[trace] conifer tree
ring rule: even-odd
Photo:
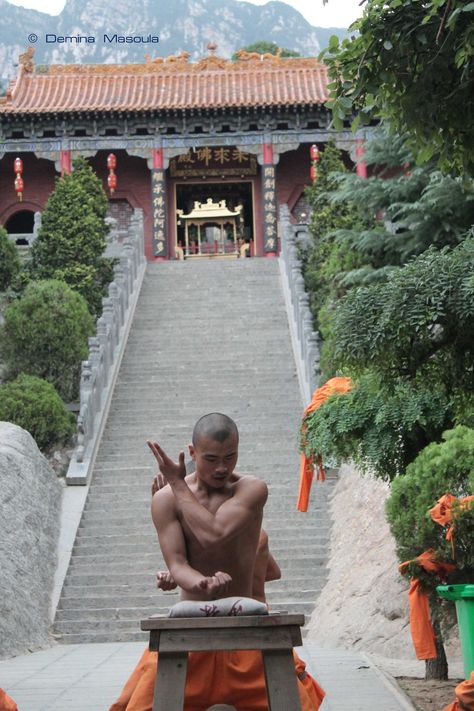
[[[84,296],[92,313],[97,315],[100,311],[102,298],[112,277],[112,261],[103,257],[108,229],[105,219],[107,208],[107,199],[100,180],[88,165],[84,158],[80,157],[73,162],[73,172],[64,176],[57,181],[54,192],[50,195],[43,214],[41,229],[31,251],[31,271],[34,279],[60,279]]]
[[[7,232],[4,228],[0,227],[0,292],[5,291],[20,271],[20,261],[17,248],[10,240]]]

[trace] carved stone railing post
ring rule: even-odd
[[[67,485],[86,485],[89,479],[98,445],[109,407],[112,393],[142,282],[146,264],[144,253],[143,218],[143,210],[135,210],[131,222],[130,228],[120,253],[119,262],[114,268],[114,279],[109,285],[108,296],[104,297],[102,315],[97,321],[96,336],[89,338],[89,355],[87,361],[83,361],[81,367],[80,394],[80,404],[77,428],[77,445],[70,463],[66,478]]]
[[[310,402],[320,374],[319,335],[313,328],[313,320],[309,305],[309,297],[306,292],[296,242],[296,232],[301,230],[301,226],[293,226],[290,221],[288,205],[281,205],[278,226],[281,247],[280,258],[280,267],[293,347],[302,397],[305,404]]]

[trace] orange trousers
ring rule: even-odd
[[[17,704],[11,698],[4,690],[0,688],[0,711],[18,711]]]
[[[227,704],[235,706],[240,711],[268,711],[268,705],[261,652],[257,651],[231,651],[227,652],[189,652],[184,711],[203,711],[216,704]],[[110,707],[109,711],[152,711],[154,688],[157,665],[157,653],[146,649],[125,685],[117,701]],[[325,695],[323,690],[305,670],[305,664],[294,652],[295,670],[302,711],[317,711]]]
[[[456,687],[455,691],[456,699],[458,699],[445,707],[443,711],[473,711],[474,707],[474,670],[470,675],[469,679],[462,682]]]

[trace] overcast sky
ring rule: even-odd
[[[348,27],[356,18],[362,14],[362,9],[359,5],[360,0],[331,0],[323,6],[323,0],[288,0],[287,4],[295,8],[313,25],[323,27]],[[59,14],[65,5],[65,0],[7,0],[13,4],[38,10],[54,15]],[[246,0],[258,5],[266,4],[267,0]]]

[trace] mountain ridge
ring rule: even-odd
[[[208,42],[216,43],[218,56],[229,57],[239,48],[261,40],[272,42],[306,56],[315,56],[325,47],[331,34],[346,35],[344,28],[320,28],[312,26],[297,10],[278,0],[273,0],[262,7],[236,0],[177,0],[159,5],[151,0],[137,0],[132,9],[126,0],[68,0],[62,12],[57,16],[13,5],[6,0],[0,0],[0,11],[2,18],[0,29],[0,80],[4,90],[9,80],[16,76],[19,56],[30,43],[35,47],[35,64],[70,63],[124,63],[143,62],[146,53],[153,57],[168,56],[184,51],[190,52],[190,62],[206,55]],[[129,41],[119,39],[126,37],[133,38]],[[159,41],[150,39],[158,37]]]

